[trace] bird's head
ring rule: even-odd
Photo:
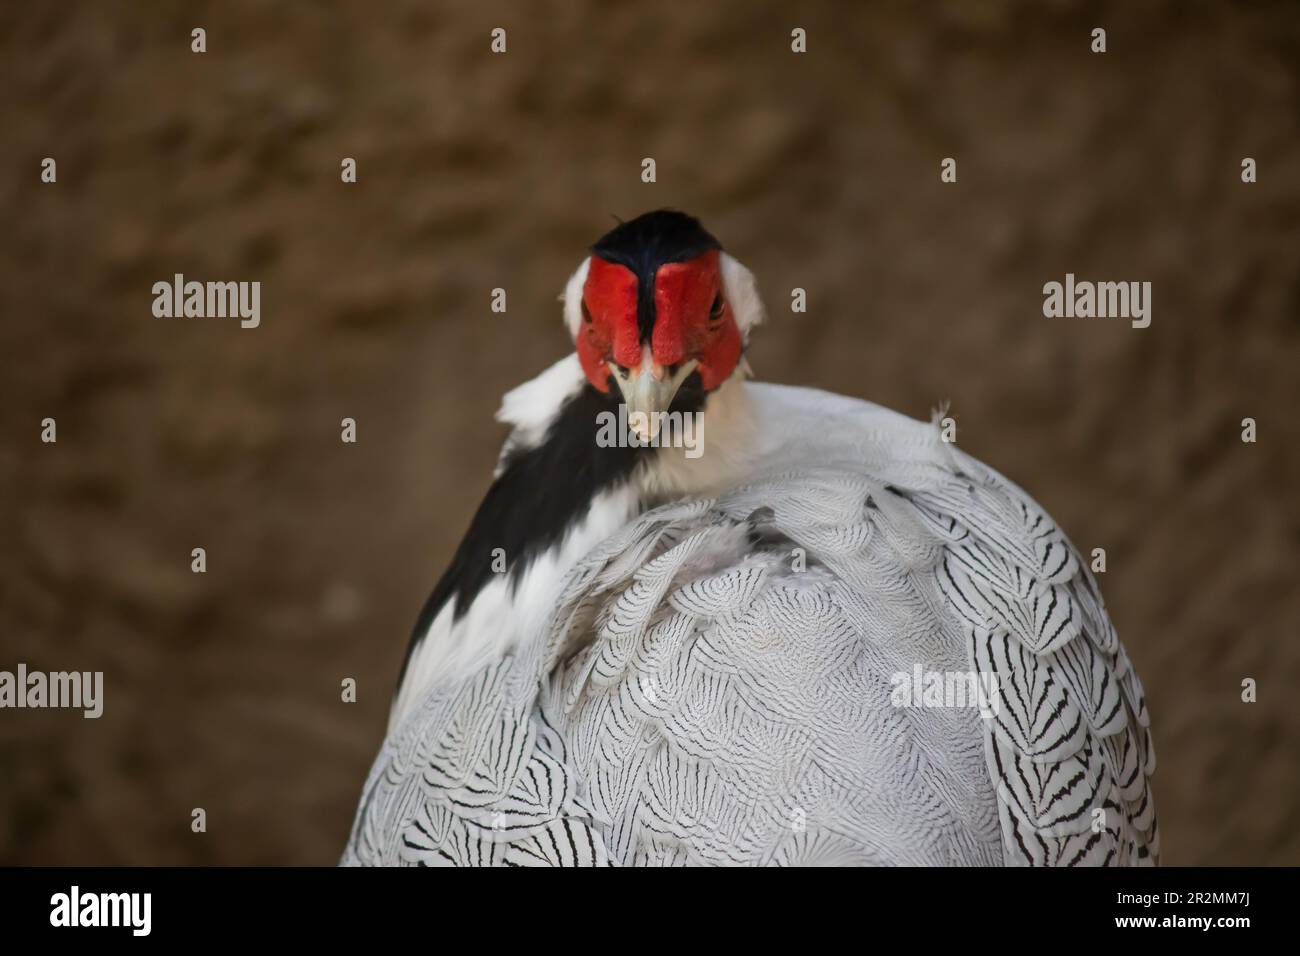
[[[632,412],[665,412],[686,383],[706,394],[718,388],[736,372],[751,327],[761,320],[762,308],[751,272],[723,251],[718,241],[692,217],[672,210],[658,210],[619,224],[598,240],[565,287],[565,315],[584,374],[596,389],[609,395],[616,388]]]

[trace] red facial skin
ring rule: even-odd
[[[711,307],[722,292],[718,251],[712,250],[694,259],[661,265],[654,276],[656,316],[650,345],[655,364],[666,367],[696,359],[704,390],[714,390],[733,373],[741,353],[741,337],[729,304],[722,298],[721,314],[711,315]],[[629,269],[592,255],[583,292],[584,316],[575,341],[579,358],[587,378],[601,393],[609,391],[609,362],[646,373],[653,370],[641,369],[642,351],[637,323],[638,279]]]

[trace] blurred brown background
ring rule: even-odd
[[[491,420],[500,396],[567,350],[556,295],[587,246],[619,216],[668,205],[694,212],[757,274],[772,316],[750,353],[757,376],[859,395],[918,417],[951,398],[961,445],[1026,487],[1086,551],[1106,547],[1108,607],[1147,686],[1160,763],[1155,780],[1168,864],[1300,863],[1300,505],[1296,505],[1300,325],[1300,9],[1295,3],[632,4],[576,3],[99,3],[6,5],[0,16],[1,197],[0,668],[105,670],[106,714],[96,722],[67,711],[0,711],[0,861],[14,863],[334,863],[382,729],[409,628],[485,488],[504,431]],[[1041,286],[1069,271],[1084,279],[1153,281],[1154,324],[1142,332],[1119,320],[1044,319]],[[151,317],[152,284],[179,272],[192,279],[262,281],[262,325]],[[58,185],[38,182],[42,157],[58,159]],[[358,419],[359,444],[339,442],[341,417]],[[489,30],[507,28],[508,54],[489,53]],[[806,316],[788,311],[793,286],[809,290]],[[1089,52],[1092,27],[1107,28],[1109,53]],[[488,310],[494,286],[508,289],[508,315]],[[39,443],[43,417],[58,419],[58,444]],[[1258,444],[1240,442],[1242,417],[1258,418]],[[944,156],[958,159],[958,184],[939,183]],[[339,182],[344,156],[358,159],[359,183]],[[208,574],[189,572],[193,547],[208,549]],[[1244,676],[1259,680],[1259,703],[1239,701]],[[340,680],[358,679],[359,703],[340,702]],[[789,52],[793,27],[808,30],[808,54]],[[1259,183],[1240,182],[1242,157],[1258,160]],[[190,833],[191,808],[207,809],[208,833]],[[207,29],[208,53],[190,53],[192,27]],[[658,184],[639,182],[644,156],[657,159]]]

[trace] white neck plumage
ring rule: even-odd
[[[672,433],[660,436],[659,447],[633,479],[648,497],[659,500],[685,495],[709,494],[713,489],[723,487],[742,474],[752,454],[756,426],[752,404],[744,383],[750,372],[743,358],[734,373],[718,388],[710,393],[703,409],[688,429],[685,442],[675,439]],[[542,442],[563,406],[587,384],[576,355],[570,354],[536,377],[505,394],[496,419],[513,427],[497,472],[510,454]],[[601,425],[592,421],[593,447]]]

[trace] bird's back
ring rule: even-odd
[[[711,497],[676,500],[640,515],[577,562],[556,597],[555,609],[511,655],[431,692],[390,735],[369,777],[345,863],[686,863],[1064,864],[1154,862],[1158,841],[1148,779],[1153,767],[1144,698],[1087,569],[1053,522],[1017,487],[941,440],[938,429],[859,401],[800,389],[750,385],[761,451],[745,479]]]

